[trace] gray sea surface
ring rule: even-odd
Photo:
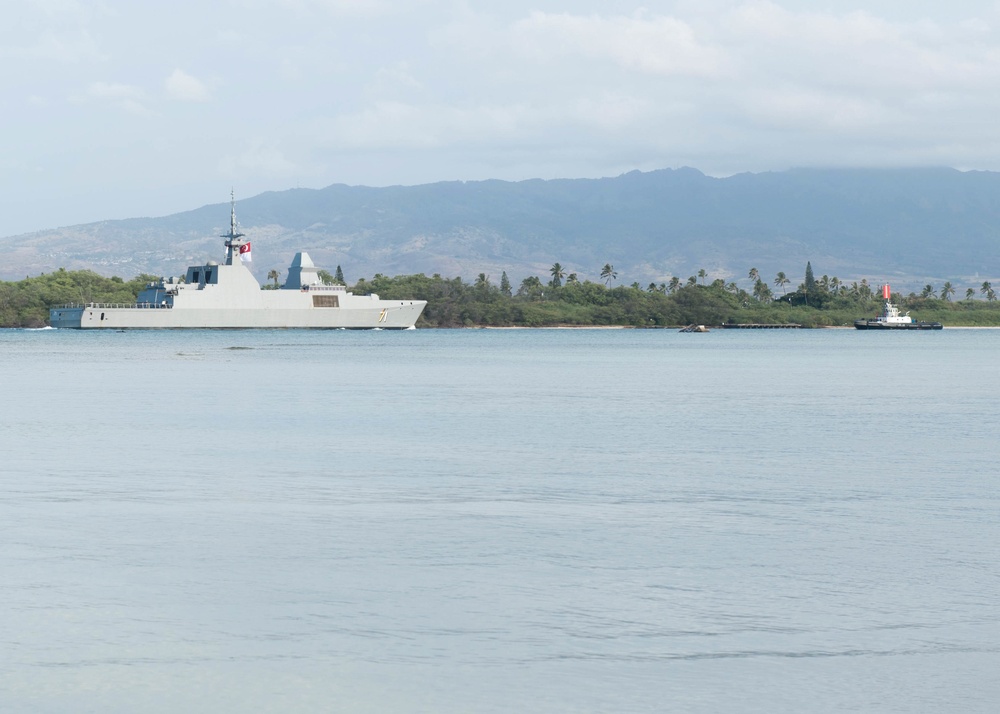
[[[937,333],[886,334],[848,330],[717,331],[689,335],[666,330],[248,331],[154,332],[0,331],[0,710],[7,712],[890,712],[994,712],[1000,699],[999,331],[947,329]]]

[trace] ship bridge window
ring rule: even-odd
[[[335,295],[313,295],[313,307],[326,307],[339,308],[339,296]]]

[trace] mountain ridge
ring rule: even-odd
[[[283,275],[295,251],[307,250],[317,264],[332,270],[341,264],[349,280],[376,274],[433,273],[470,279],[483,272],[497,279],[503,270],[514,280],[531,275],[546,276],[554,261],[583,278],[596,280],[604,263],[612,263],[623,282],[664,282],[675,274],[683,279],[705,268],[710,279],[743,280],[752,266],[766,279],[782,270],[795,282],[809,260],[817,274],[911,284],[947,280],[963,282],[1000,275],[996,245],[1000,227],[1000,173],[942,168],[900,169],[797,169],[714,178],[688,166],[593,179],[451,181],[413,186],[366,187],[335,184],[319,189],[269,191],[237,202],[238,219],[254,245],[254,271],[261,280],[274,268]],[[228,229],[229,207],[223,202],[158,218],[124,218],[0,238],[0,278],[14,279],[63,267],[131,277],[139,273],[180,275],[188,265],[222,257],[221,234]]]

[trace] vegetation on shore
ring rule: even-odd
[[[119,277],[106,278],[92,271],[68,271],[60,269],[54,272],[14,282],[0,281],[0,327],[40,327],[48,325],[50,307],[73,303],[87,303],[91,302],[133,304],[138,294],[150,281],[159,278],[143,274],[126,281]]]
[[[753,268],[748,275],[753,284],[749,290],[722,280],[708,281],[704,270],[684,281],[674,277],[667,283],[611,287],[617,275],[610,264],[601,269],[602,282],[580,281],[571,273],[568,277],[557,262],[548,281],[530,276],[514,291],[504,272],[498,284],[482,273],[471,284],[458,278],[418,275],[387,277],[379,274],[370,280],[361,280],[350,289],[359,294],[374,292],[386,299],[424,299],[429,301],[417,327],[553,326],[591,326],[676,327],[693,324],[799,324],[805,327],[851,326],[856,319],[881,313],[883,301],[879,292],[864,280],[847,286],[835,278],[813,278],[811,265],[807,265],[806,280],[794,291],[786,290],[790,282],[783,272],[774,279],[777,296]],[[919,295],[893,294],[892,299],[903,311],[912,311],[913,318],[955,326],[1000,326],[1000,303],[987,282],[981,292],[954,301],[954,287],[947,282],[940,297],[930,285]]]
[[[808,327],[852,325],[855,319],[876,314],[883,304],[878,289],[863,280],[848,285],[833,277],[815,278],[808,263],[804,282],[789,292],[790,281],[783,272],[767,283],[755,268],[748,271],[749,289],[722,280],[708,281],[704,270],[682,282],[678,277],[661,284],[613,286],[619,275],[609,263],[600,271],[601,282],[581,281],[555,263],[546,282],[536,276],[525,278],[515,290],[504,272],[497,283],[482,272],[473,282],[423,274],[388,277],[377,273],[371,280],[362,279],[348,288],[357,294],[377,293],[384,299],[423,299],[429,302],[417,325],[421,327],[592,326],[672,327],[694,324],[715,325],[730,323],[799,324]],[[15,282],[0,282],[0,327],[41,327],[48,323],[48,308],[67,303],[133,303],[139,291],[157,277],[143,274],[127,281],[117,277],[105,278],[91,271],[59,271]],[[940,322],[947,326],[1000,326],[1000,304],[989,282],[955,295],[958,289],[949,282],[937,289],[928,284],[920,294],[893,294],[892,300],[904,311],[911,311],[915,319]],[[345,282],[339,265],[335,276],[321,274],[328,282]],[[271,271],[266,289],[277,288],[277,271]]]

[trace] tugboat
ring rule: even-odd
[[[861,330],[938,330],[943,329],[943,324],[935,322],[914,321],[908,314],[900,315],[899,310],[890,300],[891,290],[889,285],[882,285],[882,295],[886,302],[882,314],[870,319],[859,319],[854,322],[854,328]]]

